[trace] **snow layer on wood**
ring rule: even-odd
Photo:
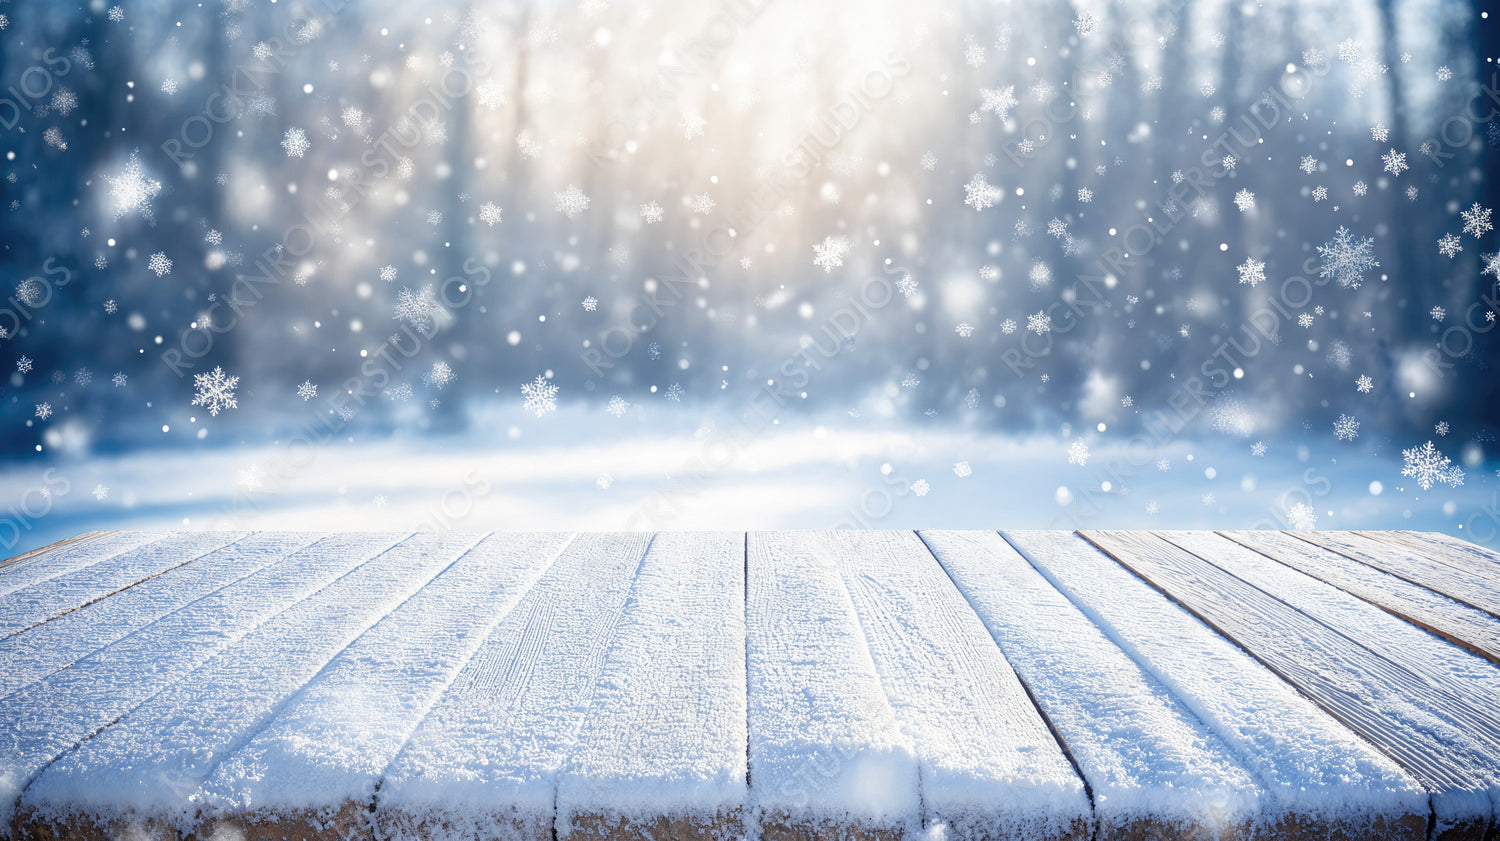
[[[580,534],[490,635],[413,734],[385,774],[378,796],[377,826],[387,837],[547,837],[551,831],[557,775],[574,751],[578,731],[590,702],[639,564],[650,542],[649,534]]]
[[[1425,682],[1353,643],[1345,637],[1197,557],[1147,532],[1084,532],[1084,536],[1227,635],[1340,720],[1408,768],[1433,791],[1432,803],[1440,827],[1475,825],[1482,827],[1489,817],[1485,794],[1494,787],[1492,776],[1500,761],[1478,733],[1461,730],[1430,710],[1433,703],[1443,703]]]
[[[39,775],[22,797],[22,807],[40,814],[74,812],[103,819],[157,820],[186,832],[192,828],[199,786],[215,765],[261,727],[289,695],[305,684],[330,658],[479,541],[478,535],[423,534],[409,538],[285,609],[69,753]]]
[[[205,805],[229,813],[313,811],[351,801],[369,802],[381,775],[419,722],[496,625],[505,618],[569,542],[570,534],[527,533],[489,536],[349,645],[288,701],[246,745],[219,765],[203,788]]]
[[[986,624],[992,635],[1063,739],[1090,784],[1096,817],[1103,829],[1123,832],[1129,825],[1155,821],[1159,825],[1206,829],[1211,835],[1251,826],[1260,814],[1262,790],[1226,745],[1156,680],[1147,674],[995,532],[923,531],[921,537]]]
[[[57,576],[104,561],[133,548],[168,536],[169,532],[131,531],[109,532],[52,549],[42,548],[29,557],[0,565],[0,596],[43,582]]]
[[[205,554],[190,563],[176,567],[135,586],[4,639],[0,639],[0,662],[7,666],[0,673],[0,696],[7,695],[109,644],[234,581],[249,576],[308,542],[304,536],[290,533],[257,534]]]
[[[747,539],[747,643],[749,758],[752,799],[762,820],[777,822],[791,817],[812,833],[854,828],[904,829],[920,821],[917,762],[910,738],[901,731],[883,690],[852,603],[837,568],[822,551],[794,532],[751,532]]]
[[[1393,574],[1482,610],[1493,616],[1500,617],[1500,588],[1488,570],[1480,570],[1472,567],[1461,569],[1384,541],[1379,541],[1351,532],[1311,532],[1295,532],[1299,539],[1345,555],[1363,563]]]
[[[12,634],[130,586],[244,537],[247,532],[190,532],[170,534],[157,541],[118,553],[106,563],[99,563],[53,577],[41,584],[16,591],[0,597],[0,636]]]
[[[35,775],[62,753],[179,679],[286,607],[302,599],[396,541],[389,535],[336,535],[320,540],[318,535],[293,534],[301,548],[293,554],[254,575],[214,592],[0,701],[0,720],[11,724],[10,738],[0,740],[0,832],[8,837],[18,796]],[[275,540],[279,536],[265,533],[247,539]]]
[[[1471,542],[1436,532],[1380,531],[1376,532],[1356,532],[1361,536],[1380,541],[1388,542],[1462,570],[1469,570],[1484,575],[1500,586],[1500,554]]]
[[[1286,533],[1271,531],[1236,531],[1221,533],[1224,537],[1262,553],[1284,564],[1394,612],[1412,621],[1418,622],[1447,638],[1475,648],[1500,663],[1500,620],[1484,612],[1398,577],[1358,562],[1332,551],[1308,544]]]
[[[1367,649],[1421,677],[1430,686],[1451,695],[1452,701],[1431,711],[1441,716],[1454,708],[1467,708],[1490,723],[1500,746],[1500,670],[1487,661],[1347,593],[1210,532],[1170,532],[1161,536],[1325,625]]]
[[[665,533],[657,535],[641,565],[578,740],[578,750],[560,780],[558,794],[558,835],[572,835],[574,816],[600,816],[612,827],[622,819],[642,827],[660,819],[729,823],[742,813],[746,794],[746,704],[744,594],[745,535],[741,533]]]
[[[1249,655],[1079,537],[1068,532],[1006,531],[1004,537],[1145,671],[1157,679],[1230,746],[1283,808],[1323,820],[1372,818],[1377,815],[1427,812],[1424,792],[1409,775]]]

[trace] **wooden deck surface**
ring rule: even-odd
[[[1402,532],[841,532],[510,534],[90,533],[0,564],[0,836],[11,839],[668,839],[683,841],[868,839],[1110,841],[1239,839],[1495,841],[1500,824],[1500,554],[1442,535]]]

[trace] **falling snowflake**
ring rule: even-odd
[[[1417,200],[1419,192],[1417,187],[1413,185],[1414,186],[1408,186],[1405,193],[1409,201],[1415,202]]]
[[[1373,388],[1373,382],[1372,378],[1366,375],[1360,375],[1356,381],[1356,388],[1359,393],[1369,393]]]
[[[1373,257],[1374,241],[1372,237],[1357,239],[1345,227],[1339,226],[1333,239],[1316,249],[1323,260],[1318,277],[1334,277],[1342,287],[1358,289],[1364,280],[1364,272],[1380,265]]]
[[[115,176],[104,175],[104,179],[110,186],[110,194],[115,206],[115,217],[118,218],[132,212],[137,213],[149,223],[155,223],[151,202],[160,192],[162,188],[160,182],[148,178],[136,152],[132,152],[122,172]]]
[[[17,285],[15,294],[18,301],[28,306],[35,307],[42,301],[46,289],[36,278],[27,278]]]
[[[583,193],[579,188],[573,185],[569,185],[562,191],[555,193],[555,209],[570,219],[574,218],[587,209],[590,203],[590,198]]]
[[[1262,457],[1267,453],[1267,446],[1262,442],[1257,441],[1252,446],[1251,451],[1253,456]]]
[[[122,7],[117,5],[111,7],[107,13],[108,19],[113,22],[121,22],[124,18],[124,12]]]
[[[1484,208],[1478,203],[1474,202],[1469,210],[1460,212],[1460,216],[1464,222],[1463,233],[1470,234],[1478,238],[1493,228],[1491,221],[1492,209]]]
[[[1304,173],[1311,174],[1318,168],[1318,160],[1314,157],[1309,155],[1302,158],[1299,167]]]
[[[1014,85],[1001,89],[981,89],[980,93],[983,100],[980,110],[994,113],[1002,120],[1007,119],[1011,108],[1015,107],[1019,103],[1014,94]]]
[[[1448,233],[1438,240],[1438,249],[1439,253],[1451,259],[1463,250],[1460,238],[1454,234]]]
[[[1242,189],[1235,194],[1234,202],[1240,211],[1243,212],[1254,209],[1256,207],[1254,194],[1247,189]]]
[[[684,389],[679,383],[673,382],[665,391],[665,395],[666,399],[672,402],[680,402],[684,394]]]
[[[1078,33],[1079,37],[1085,38],[1093,34],[1098,29],[1098,20],[1093,14],[1085,13],[1073,21],[1073,24]]]
[[[1388,128],[1382,124],[1377,123],[1375,126],[1371,127],[1371,132],[1372,140],[1379,143],[1383,143],[1387,141],[1389,133]]]
[[[431,367],[423,376],[423,381],[430,387],[440,390],[454,381],[456,377],[451,368],[446,362],[439,360],[433,362]]]
[[[398,295],[394,308],[393,319],[402,320],[415,327],[424,330],[432,326],[437,316],[441,311],[441,305],[435,300],[432,284],[427,284],[419,291],[403,286]]]
[[[832,269],[843,265],[843,259],[850,249],[850,242],[844,237],[826,236],[822,242],[814,244],[814,265],[824,269],[826,273],[831,273]]]
[[[965,196],[964,203],[976,211],[982,210],[993,206],[1000,198],[1001,192],[998,188],[989,184],[982,173],[976,173],[964,186]]]
[[[1068,463],[1080,466],[1086,466],[1090,453],[1087,445],[1082,439],[1078,439],[1069,446],[1068,451]]]
[[[1248,257],[1245,262],[1236,268],[1239,273],[1239,282],[1254,287],[1265,280],[1265,263]]]
[[[1027,316],[1027,329],[1039,335],[1047,333],[1051,330],[1051,317],[1043,311],[1038,312]]]
[[[663,210],[657,202],[650,201],[645,204],[640,205],[639,210],[641,217],[647,224],[651,224],[661,222],[663,218]]]
[[[1464,473],[1437,450],[1431,441],[1427,441],[1423,446],[1402,451],[1404,462],[1404,467],[1401,475],[1414,478],[1422,490],[1428,490],[1435,484],[1440,482],[1455,487],[1463,484]]]
[[[916,293],[919,283],[907,273],[897,281],[896,288],[905,298],[909,298]]]
[[[1315,202],[1320,202],[1327,199],[1328,195],[1326,187],[1320,185],[1312,191],[1312,196]]]
[[[109,492],[109,488],[99,482],[92,491],[92,494],[97,501],[104,501],[108,496]]]
[[[393,387],[385,389],[384,393],[387,398],[393,402],[402,403],[408,402],[413,396],[413,392],[411,386],[406,383],[402,383]]]
[[[1238,160],[1232,155],[1225,155],[1220,162],[1221,166],[1226,170],[1233,170]]]
[[[1500,281],[1500,252],[1484,254],[1480,256],[1485,262],[1485,266],[1480,275],[1493,275]]]
[[[1084,188],[1080,188],[1077,192],[1077,198],[1080,203],[1088,203],[1092,201],[1093,195],[1092,189]]]
[[[222,410],[237,407],[234,391],[238,384],[239,376],[227,376],[221,367],[217,366],[211,372],[194,375],[196,393],[190,405],[207,407],[211,416],[215,416]]]
[[[691,210],[694,214],[702,215],[706,215],[712,212],[716,206],[716,203],[708,193],[703,193],[691,198],[689,205]]]
[[[502,210],[499,206],[492,202],[487,202],[481,205],[478,216],[480,220],[484,222],[491,228],[502,221]]]
[[[1430,311],[1429,316],[1435,321],[1442,322],[1446,316],[1446,312],[1444,308],[1440,306],[1434,306]]]
[[[173,261],[168,258],[164,252],[156,252],[151,255],[148,261],[147,268],[159,277],[163,276],[171,272]]]
[[[1452,71],[1446,66],[1440,66],[1436,72],[1436,78],[1440,81],[1449,81],[1452,77]]]
[[[301,397],[305,402],[317,396],[318,392],[317,386],[311,383],[310,380],[305,380],[304,383],[298,386],[296,392],[297,396]]]
[[[900,384],[902,388],[914,388],[920,384],[920,379],[913,373],[908,373],[903,378]]]
[[[1386,155],[1382,156],[1382,161],[1384,165],[1384,171],[1389,172],[1398,177],[1405,170],[1409,168],[1406,162],[1406,157],[1405,153],[1398,153],[1392,148]]]
[[[47,402],[35,405],[35,416],[40,419],[44,420],[49,419],[53,412],[51,405]]]
[[[915,495],[919,497],[923,497],[930,492],[930,484],[924,479],[918,479],[909,486],[910,491]]]
[[[1345,414],[1341,414],[1336,420],[1333,425],[1334,431],[1337,439],[1342,440],[1352,440],[1358,436],[1359,422],[1352,416]]]
[[[17,371],[24,374],[30,372],[33,367],[33,361],[27,356],[23,355],[17,360],[16,367]]]
[[[1292,505],[1287,512],[1287,519],[1296,530],[1310,530],[1315,527],[1317,518],[1314,509],[1306,503],[1299,502]]]
[[[302,158],[310,147],[305,130],[298,128],[290,128],[285,131],[281,145],[285,151],[287,157]]]
[[[556,398],[560,388],[551,382],[549,377],[539,374],[533,381],[522,384],[521,389],[524,398],[523,409],[534,413],[539,418],[556,409]]]
[[[1363,180],[1357,182],[1352,186],[1353,193],[1357,196],[1366,196],[1368,189],[1368,187]]]
[[[111,380],[114,386],[118,388],[126,387],[128,383],[128,376],[122,372],[117,372],[112,376]]]
[[[936,156],[930,151],[923,154],[919,160],[919,165],[924,169],[928,171],[934,171],[937,161]]]
[[[648,345],[647,350],[648,357],[652,360],[656,360],[660,358],[662,351],[661,345],[657,342],[653,341]]]
[[[953,465],[953,471],[956,476],[963,478],[972,474],[972,469],[967,461],[959,461]]]
[[[1300,326],[1304,328],[1311,328],[1314,322],[1314,315],[1305,312],[1298,315],[1297,321]]]
[[[617,418],[621,417],[627,413],[631,405],[617,394],[610,398],[606,407],[606,411],[613,416]]]
[[[973,326],[966,322],[960,322],[955,328],[955,332],[961,337],[966,338],[972,336],[973,330],[974,330]]]
[[[1435,433],[1441,437],[1445,437],[1449,431],[1449,424],[1445,421],[1441,421],[1435,425]]]

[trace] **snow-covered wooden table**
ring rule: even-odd
[[[0,564],[0,829],[8,839],[628,839],[812,841],[830,839],[1349,839],[1484,841],[1500,824],[1500,555],[1441,535],[1394,532],[861,532],[659,533],[655,534],[94,533]]]

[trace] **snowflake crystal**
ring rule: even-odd
[[[216,416],[221,410],[237,407],[234,391],[238,384],[239,376],[228,376],[219,365],[211,372],[194,375],[196,393],[190,405],[206,407],[212,416]]]
[[[522,384],[521,389],[524,398],[523,409],[534,413],[539,418],[556,409],[556,397],[560,388],[551,382],[549,378],[544,375],[538,375],[533,381]]]
[[[1463,484],[1464,474],[1460,468],[1451,465],[1450,460],[1439,452],[1430,440],[1422,446],[1403,450],[1404,467],[1401,475],[1414,478],[1421,489],[1428,490],[1435,484],[1440,482],[1455,487]]]
[[[1342,287],[1358,289],[1364,280],[1364,272],[1380,265],[1373,257],[1374,241],[1372,237],[1357,239],[1345,227],[1339,226],[1333,239],[1316,249],[1323,260],[1318,277],[1334,277]]]

